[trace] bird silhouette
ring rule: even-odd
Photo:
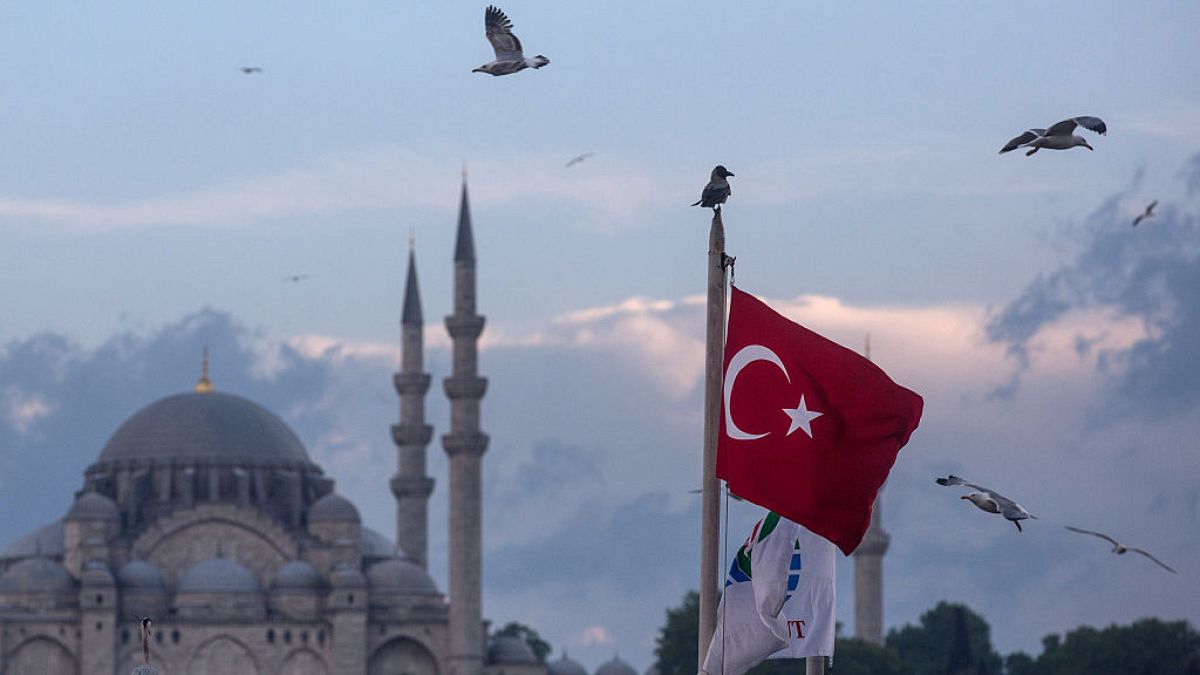
[[[1019,520],[1031,518],[1036,518],[1017,503],[988,488],[968,482],[961,478],[950,474],[947,478],[937,478],[936,482],[940,485],[947,486],[959,486],[973,488],[977,491],[963,495],[959,499],[967,499],[980,509],[987,512],[1001,515],[1015,525],[1019,532],[1023,531]]]
[[[251,66],[245,66],[238,68],[242,73],[247,75],[257,73],[263,72],[263,69],[261,67]]]
[[[472,70],[496,76],[512,74],[528,68],[538,69],[549,64],[549,59],[542,55],[526,59],[520,40],[512,32],[512,23],[498,7],[488,6],[485,11],[485,34],[494,49],[495,59]]]
[[[1148,205],[1142,213],[1135,217],[1135,218],[1132,222],[1132,227],[1136,227],[1141,222],[1146,219],[1154,216],[1154,210],[1158,203],[1158,200],[1154,200]]]
[[[1067,530],[1078,533],[1085,534],[1097,537],[1109,542],[1112,546],[1111,552],[1118,555],[1122,555],[1128,552],[1133,552],[1138,553],[1148,558],[1163,568],[1172,573],[1177,573],[1176,571],[1162,562],[1145,550],[1138,548],[1125,546],[1110,536],[1099,532],[1068,526],[1064,526]]]
[[[310,275],[306,274],[297,274],[295,275],[291,275],[283,278],[283,281],[296,283],[301,281],[311,279]]]
[[[719,210],[721,204],[725,203],[731,193],[731,189],[726,177],[735,176],[722,165],[718,165],[711,171],[710,180],[703,190],[701,199],[691,205],[698,206]]]
[[[1067,119],[1054,124],[1047,129],[1031,129],[1009,141],[998,153],[1003,154],[1019,147],[1031,148],[1026,152],[1026,156],[1031,156],[1041,149],[1064,150],[1080,146],[1095,150],[1084,138],[1073,133],[1079,125],[1101,135],[1106,135],[1106,125],[1100,118],[1091,116],[1080,116]]]
[[[584,161],[589,158],[595,153],[592,152],[586,152],[569,160],[566,164],[566,168],[569,168]]]

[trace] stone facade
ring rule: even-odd
[[[0,556],[0,673],[15,675],[126,675],[142,664],[140,617],[153,618],[149,642],[151,663],[162,675],[443,675],[454,672],[523,675],[545,675],[546,666],[508,652],[504,664],[487,663],[481,609],[480,461],[487,439],[479,430],[479,403],[486,381],[477,375],[476,350],[484,319],[474,314],[474,252],[468,215],[460,223],[455,259],[455,314],[446,320],[454,341],[455,371],[445,384],[453,409],[450,431],[443,440],[450,455],[451,602],[428,575],[426,504],[435,484],[425,473],[425,450],[433,431],[424,421],[424,399],[431,378],[423,370],[420,306],[411,252],[402,329],[403,367],[394,380],[401,399],[401,420],[391,428],[399,453],[399,468],[390,485],[397,501],[397,546],[362,524],[356,507],[341,496],[284,421],[252,401],[215,390],[205,371],[194,391],[166,397],[136,412],[109,438],[64,517],[13,542]],[[462,213],[469,214],[464,181]]]

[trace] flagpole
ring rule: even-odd
[[[702,501],[700,583],[699,598],[698,664],[702,668],[716,625],[718,575],[719,523],[720,514],[718,481],[716,477],[716,449],[718,438],[721,401],[721,383],[725,335],[724,330],[726,295],[725,272],[725,235],[721,212],[718,207],[714,210],[709,236],[709,247],[707,263],[707,314],[705,368],[703,460],[703,472],[701,481]]]

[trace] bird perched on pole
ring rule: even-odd
[[[521,42],[512,32],[512,23],[500,9],[494,6],[488,6],[485,11],[485,33],[495,52],[495,59],[472,70],[496,76],[511,74],[527,68],[538,69],[549,64],[550,60],[541,54],[528,59],[524,56]]]
[[[143,654],[143,665],[135,667],[130,675],[158,675],[158,671],[150,665],[149,647],[152,619],[148,617],[143,617],[140,622],[141,626],[141,638]]]
[[[1021,135],[1010,140],[998,153],[1002,154],[1021,147],[1031,148],[1026,152],[1026,156],[1031,156],[1041,149],[1064,150],[1079,146],[1095,150],[1084,138],[1073,133],[1079,125],[1101,135],[1106,135],[1106,125],[1100,118],[1091,116],[1079,116],[1058,122],[1047,129],[1030,129]]]
[[[719,205],[725,203],[732,192],[727,178],[735,175],[722,165],[717,165],[712,171],[710,180],[703,190],[701,198],[691,206],[698,206],[720,210]]]

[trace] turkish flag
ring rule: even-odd
[[[732,286],[724,359],[723,397],[716,476],[727,481],[731,492],[794,521],[833,542],[848,556],[859,545],[869,525],[873,503],[900,451],[918,425],[924,404],[920,395],[898,385],[869,360],[783,317],[755,297]]]

